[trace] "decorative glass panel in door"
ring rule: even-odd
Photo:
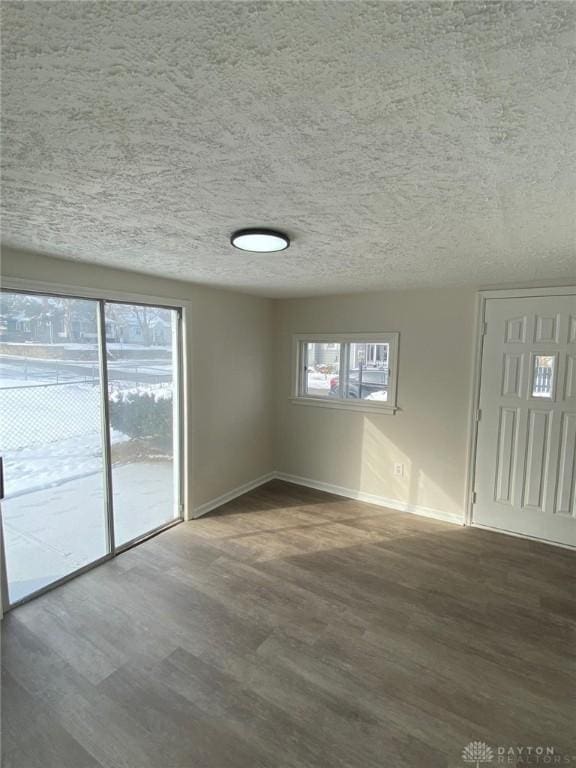
[[[486,300],[479,409],[481,415],[478,428],[473,519],[475,525],[498,529],[571,547],[576,547],[576,294],[566,291],[557,295],[491,298]]]
[[[2,504],[2,513],[9,602],[13,604],[105,556],[109,551],[104,473],[101,387],[98,345],[98,301],[21,293],[1,292],[0,297],[0,451],[3,457],[6,496]]]
[[[111,302],[105,302],[106,347],[111,448],[115,545],[118,549],[179,518],[180,503],[178,455],[179,438],[178,419],[178,357],[179,311],[151,306]]]

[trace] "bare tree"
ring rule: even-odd
[[[123,328],[130,325],[135,321],[140,331],[140,338],[145,346],[151,346],[153,339],[153,330],[156,319],[165,319],[166,310],[160,308],[143,305],[136,305],[114,304],[107,304],[106,312],[107,317],[116,323],[120,329],[121,333]]]

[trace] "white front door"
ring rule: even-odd
[[[572,295],[492,299],[486,300],[485,329],[482,361],[473,523],[576,547],[576,292]]]

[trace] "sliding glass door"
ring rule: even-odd
[[[115,544],[118,548],[179,517],[179,476],[175,463],[179,453],[177,420],[179,313],[175,310],[141,305],[106,302],[105,307],[108,396],[110,427]]]
[[[124,547],[180,518],[180,310],[89,299],[4,291],[0,293],[0,453],[3,459],[5,495],[2,506],[5,563],[9,601],[12,605],[108,557]]]
[[[98,305],[96,301],[2,292],[0,299],[0,447],[3,456],[6,497],[2,503],[4,542],[10,603],[15,602],[105,556],[109,550],[106,509],[102,431],[102,386],[98,357]],[[74,335],[73,327],[82,327],[81,338]],[[77,341],[64,342],[69,336]]]

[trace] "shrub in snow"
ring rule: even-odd
[[[170,390],[166,389],[154,391],[143,389],[132,389],[113,392],[110,398],[110,419],[112,428],[132,438],[141,439],[155,439],[163,444],[170,444],[172,440],[172,394]]]

